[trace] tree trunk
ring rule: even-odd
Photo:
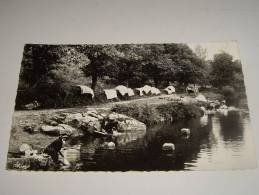
[[[95,92],[95,90],[97,83],[97,75],[92,75],[92,82],[91,87]]]
[[[154,81],[155,86],[157,89],[158,85],[158,79],[156,78],[153,79]]]

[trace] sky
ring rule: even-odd
[[[200,43],[190,43],[186,44],[195,52],[195,48],[199,45],[203,48],[207,50],[207,55],[206,59],[208,60],[212,60],[214,55],[218,53],[224,52],[228,53],[233,56],[233,59],[236,60],[240,60],[239,50],[238,45],[236,41],[227,41],[225,42],[218,42]]]

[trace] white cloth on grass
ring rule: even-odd
[[[104,91],[107,99],[109,99],[107,100],[111,99],[117,98],[117,91],[114,89],[105,89]]]
[[[158,95],[161,93],[159,89],[155,87],[151,87],[151,94]]]
[[[139,95],[142,96],[145,94],[148,95],[150,92],[152,95],[152,88],[154,91],[153,87],[149,86],[150,85],[146,85],[140,88],[136,88],[137,91],[139,91]]]
[[[122,96],[128,95],[129,96],[134,96],[135,95],[133,90],[132,89],[122,85],[120,85],[115,88]]]
[[[135,95],[133,90],[134,89],[128,88],[128,96],[130,96],[130,97]]]
[[[128,88],[122,85],[120,85],[115,88],[122,96],[126,96],[124,95],[128,94]]]
[[[82,85],[78,85],[79,88],[80,86],[81,94],[91,94],[92,98],[94,98],[94,92],[90,87]]]
[[[167,94],[171,95],[169,94],[175,93],[175,88],[173,86],[169,86],[164,89],[167,93]]]
[[[143,87],[142,88],[145,93],[146,94],[150,93],[152,89],[152,87],[148,85],[146,85]]]

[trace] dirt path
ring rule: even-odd
[[[149,97],[145,97],[131,100],[128,100],[116,102],[107,103],[103,105],[99,105],[102,107],[103,106],[107,108],[111,108],[112,106],[120,104],[127,104],[131,103],[138,104],[153,104],[151,105],[157,104],[166,103],[166,102],[175,100],[179,97],[179,93],[178,95],[174,94],[170,95],[162,95]]]
[[[15,116],[23,115],[38,114],[50,114],[54,112],[65,111],[63,112],[83,111],[87,108],[91,108],[108,110],[112,108],[114,106],[120,104],[128,104],[132,103],[137,104],[148,104],[152,105],[157,104],[161,104],[176,100],[182,94],[163,95],[165,94],[161,95],[148,97],[147,96],[136,99],[113,102],[110,102],[101,104],[91,105],[78,107],[59,109],[53,109],[35,110],[31,110],[15,111]]]
[[[50,114],[56,112],[84,112],[85,110],[90,108],[107,110],[111,109],[114,106],[120,104],[128,104],[133,103],[138,105],[145,104],[153,105],[158,104],[162,104],[170,102],[175,101],[181,96],[184,97],[184,101],[187,102],[191,102],[195,99],[194,98],[185,93],[179,93],[170,95],[163,94],[156,96],[147,96],[139,97],[134,99],[121,101],[108,102],[99,104],[90,105],[74,107],[70,108],[57,109],[53,109],[33,110],[15,111],[14,113],[14,117],[26,115],[33,115]],[[215,92],[203,91],[202,93],[206,98],[215,99],[220,99],[221,95],[219,93]]]

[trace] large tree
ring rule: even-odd
[[[145,54],[143,62],[145,64],[143,68],[143,70],[148,77],[153,80],[156,87],[158,87],[159,86],[161,82],[168,81],[172,80],[175,73],[175,65],[170,57],[165,51],[164,45],[160,44],[147,44],[149,45],[145,45]]]
[[[122,54],[118,59],[112,71],[110,76],[114,79],[116,84],[123,84],[130,87],[139,87],[143,81],[144,76],[143,73],[142,69],[143,63],[142,65],[143,58],[143,54],[144,50],[143,45],[137,44],[123,44],[121,45],[116,45],[117,50]]]
[[[215,55],[211,65],[212,70],[210,75],[211,77],[211,82],[215,87],[219,87],[220,88],[224,86],[230,85],[232,86],[236,80],[235,77],[241,77],[235,74],[242,74],[241,67],[237,60],[236,62],[233,61],[233,57],[229,54],[224,52],[218,54]]]
[[[185,44],[165,44],[165,49],[169,56],[172,61],[172,63],[174,67],[174,72],[175,72],[173,76],[172,81],[178,81],[181,85],[186,85],[190,83],[195,83],[200,84],[204,82],[205,76],[205,65],[203,61]]]
[[[91,86],[95,91],[98,80],[101,79],[107,84],[122,84],[131,87],[138,87],[142,86],[146,83],[151,83],[158,87],[166,85],[171,81],[177,81],[182,84],[195,83],[203,83],[204,79],[203,75],[205,70],[203,61],[185,44],[119,44],[115,45],[26,45],[25,47],[21,73],[20,76],[19,89],[37,89],[36,95],[41,96],[42,102],[46,99],[53,99],[54,101],[62,103],[69,92],[69,86],[79,84],[87,84],[91,81]],[[55,101],[59,97],[60,101]]]
[[[118,59],[122,54],[118,52],[115,46],[116,45],[85,45],[80,48],[81,52],[85,54],[88,58],[91,61],[81,68],[83,71],[86,77],[91,77],[92,79],[91,89],[95,90],[97,84],[98,78],[109,75],[112,70],[113,72],[114,65]]]
[[[22,64],[20,73],[20,77],[19,88],[24,89],[30,87],[37,84],[39,81],[44,79],[51,65],[56,62],[59,58],[57,54],[57,53],[53,51],[56,50],[58,46],[46,45],[40,45],[29,44],[25,45],[24,50]],[[23,84],[25,85],[20,85]]]
[[[61,81],[75,81],[82,77],[82,73],[80,69],[83,65],[89,63],[89,59],[84,55],[76,50],[75,46],[55,45],[35,45],[29,44],[25,46],[20,75],[20,79],[25,83],[28,88],[38,87],[36,86],[41,82],[47,82],[53,78],[53,82],[60,80]]]
[[[87,57],[76,50],[75,46],[53,45],[26,45],[24,50],[24,54],[20,76],[20,80],[19,84],[18,93],[17,104],[23,104],[36,99],[45,105],[50,104],[45,102],[52,101],[51,106],[60,106],[66,98],[70,92],[70,87],[73,85],[84,83],[86,80],[81,69],[84,64],[89,63],[89,61]]]

